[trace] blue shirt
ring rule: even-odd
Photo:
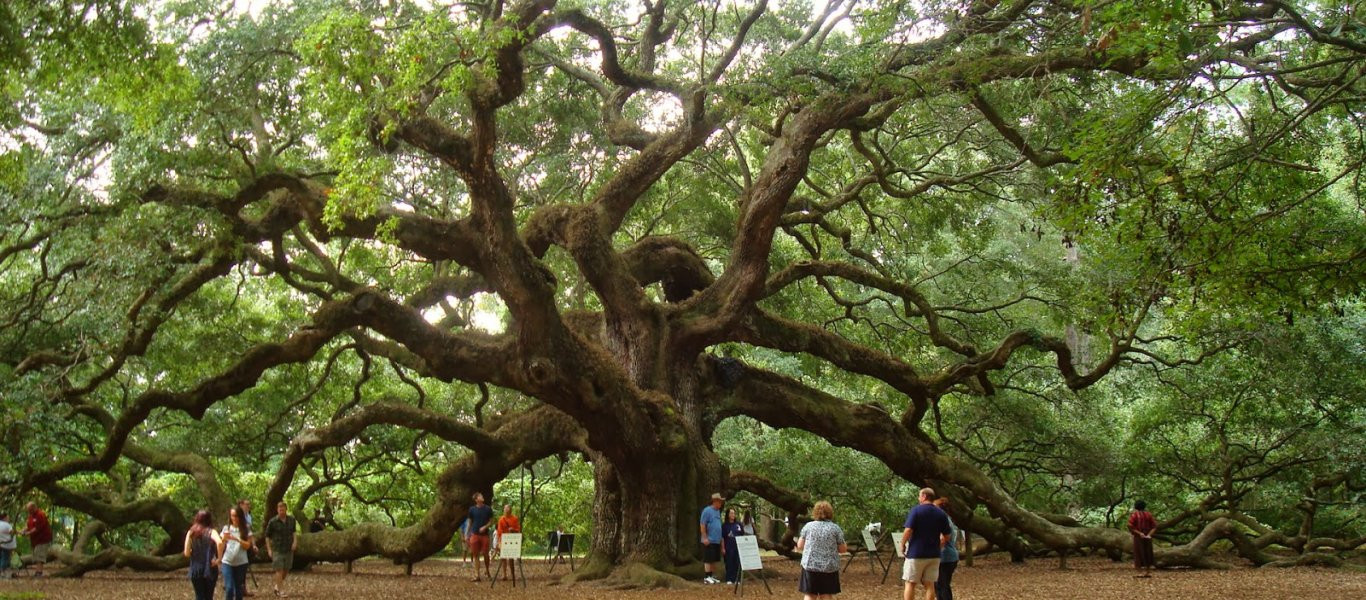
[[[489,535],[491,532],[487,529],[479,530],[492,520],[493,513],[491,508],[487,505],[476,505],[469,508],[467,517],[469,522],[469,528],[468,533],[471,535]]]
[[[932,504],[917,504],[910,510],[905,521],[904,527],[913,531],[906,552],[906,558],[937,558],[941,557],[940,544],[940,536],[950,534],[952,530],[946,513]]]
[[[705,525],[709,543],[719,543],[722,539],[721,531],[722,527],[722,519],[720,510],[709,505],[701,511],[699,525]]]
[[[957,548],[957,544],[959,533],[958,529],[950,517],[949,522],[951,531],[950,538],[948,542],[941,551],[941,562],[947,563],[959,561],[959,552]]]
[[[741,524],[737,522],[724,523],[722,527],[725,548],[727,553],[734,551],[738,553],[736,537],[745,535]]]

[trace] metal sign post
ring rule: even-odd
[[[905,550],[902,546],[899,538],[894,541],[893,545],[895,556],[902,559],[904,562],[905,556]],[[884,568],[884,574],[880,584],[885,584],[888,574],[889,574],[892,561],[889,561],[886,568]]]

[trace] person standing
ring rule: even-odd
[[[953,600],[952,586],[952,578],[959,561],[958,541],[959,531],[951,517],[948,517],[951,532],[948,540],[941,550],[938,578],[934,586],[938,600]],[[948,498],[944,495],[934,499],[934,505],[947,513]]]
[[[252,504],[249,499],[243,498],[238,500],[237,506],[243,518],[247,531],[255,531],[253,517]],[[245,581],[245,577],[249,574],[251,555],[257,550],[253,547],[247,554],[248,561],[243,567],[244,572],[243,576]],[[254,593],[247,589],[244,582],[242,589],[245,597],[254,597]]]
[[[457,527],[459,532],[460,542],[462,549],[462,556],[461,561],[466,563],[470,559],[469,538],[469,521],[468,515],[461,520]]]
[[[498,534],[500,553],[501,554],[502,545],[505,535],[509,533],[521,533],[521,527],[518,517],[512,513],[512,504],[505,504],[502,515],[498,520],[496,528]],[[503,576],[505,581],[509,579],[509,574],[513,580],[517,579],[514,572],[516,560],[504,558],[501,562],[504,574]]]
[[[1146,510],[1146,503],[1142,500],[1135,502],[1134,509],[1128,520],[1128,527],[1132,536],[1135,567],[1139,572],[1138,577],[1151,577],[1151,572],[1155,566],[1155,562],[1153,546],[1153,536],[1157,529],[1157,524],[1152,514]]]
[[[716,563],[721,560],[722,541],[721,532],[722,519],[720,509],[724,501],[723,496],[719,493],[712,493],[709,505],[702,509],[699,521],[699,529],[701,542],[703,546],[703,560],[705,576],[702,583],[709,584],[721,583],[714,576]]]
[[[550,550],[547,554],[548,558],[552,553],[558,558],[566,549],[561,541],[564,539],[565,531],[563,525],[557,525],[555,531],[551,534],[550,545]]]
[[[252,505],[250,499],[243,498],[238,501],[237,505],[240,510],[247,528],[251,530],[254,526],[252,509]]]
[[[938,581],[941,549],[947,543],[951,530],[947,515],[932,503],[936,492],[927,486],[919,491],[919,503],[908,512],[900,542],[905,549],[905,560],[902,577],[905,583],[902,600],[913,600],[917,583],[925,588],[925,600],[932,600],[936,597],[934,583]]]
[[[206,510],[199,510],[192,519],[192,525],[186,535],[184,542],[183,554],[189,559],[189,569],[188,574],[196,600],[212,600],[221,556],[218,551],[221,540],[219,535],[214,529],[211,514]]]
[[[813,507],[812,520],[803,526],[796,543],[796,550],[802,552],[801,571],[798,588],[804,595],[805,600],[812,600],[816,598],[829,598],[841,592],[839,576],[839,555],[848,551],[841,527],[833,523],[833,508],[827,501],[819,501]]]
[[[10,571],[13,552],[17,549],[16,534],[13,526],[9,521],[9,513],[0,510],[0,578],[10,578],[15,575]]]
[[[273,591],[276,596],[285,597],[289,596],[283,590],[285,580],[292,566],[294,553],[297,549],[297,520],[288,514],[287,504],[282,501],[277,504],[277,514],[267,522],[265,530],[266,546],[267,551],[271,558],[274,575]]]
[[[228,524],[223,527],[218,543],[217,553],[220,558],[220,567],[224,580],[225,600],[242,600],[245,596],[245,584],[250,552],[253,546],[253,540],[250,528],[246,525],[244,513],[240,506],[233,506],[228,512]]]
[[[483,557],[485,573],[492,580],[489,555],[490,545],[490,528],[492,524],[493,513],[491,508],[485,504],[485,499],[482,493],[476,492],[472,497],[475,504],[468,511],[467,515],[469,531],[469,537],[468,546],[473,557],[474,576],[471,581],[476,582],[482,581],[479,574],[479,559]]]
[[[34,502],[29,502],[26,506],[28,517],[23,535],[30,536],[35,572],[34,577],[44,577],[44,567],[49,555],[53,535],[48,517]]]
[[[722,526],[722,535],[723,541],[722,552],[725,569],[725,584],[735,584],[739,582],[740,562],[736,537],[744,535],[743,526],[738,520],[736,510],[732,508],[726,510],[726,516]]]

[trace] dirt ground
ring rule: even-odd
[[[1228,571],[1161,570],[1151,579],[1134,578],[1130,565],[1097,558],[1072,558],[1068,570],[1058,570],[1056,561],[1037,561],[1014,566],[1003,557],[978,558],[974,567],[960,566],[954,578],[955,600],[1056,599],[1115,600],[1137,598],[1211,600],[1215,599],[1280,600],[1288,595],[1328,599],[1366,599],[1366,573],[1358,570],[1236,568]],[[513,588],[501,581],[491,588],[487,579],[480,584],[472,583],[468,564],[447,560],[428,560],[416,565],[413,576],[404,575],[403,568],[381,560],[357,562],[353,574],[345,574],[340,564],[317,565],[310,572],[292,573],[286,585],[291,598],[368,600],[497,598],[511,600],[545,600],[666,598],[676,600],[735,598],[733,586],[696,584],[673,590],[608,590],[589,584],[566,586],[559,584],[566,567],[556,566],[553,576],[543,561],[527,561],[528,588]],[[20,579],[0,581],[0,600],[139,600],[192,598],[192,593],[184,572],[155,574],[103,570],[78,579]],[[881,571],[872,574],[865,556],[843,574],[841,600],[900,600],[901,585],[894,571],[883,585]],[[800,598],[796,590],[797,565],[782,558],[764,559],[774,598]],[[248,582],[248,589],[261,599],[272,598],[268,565],[253,566],[260,588]],[[769,598],[759,579],[746,579],[744,597]]]

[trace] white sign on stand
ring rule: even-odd
[[[735,537],[741,567],[738,583],[735,587],[734,595],[743,595],[746,571],[757,571],[769,594],[773,593],[764,576],[763,565],[759,556],[759,549],[756,536],[751,535]]]
[[[866,550],[875,551],[877,547],[877,536],[874,532],[880,532],[881,528],[881,523],[871,523],[861,531]]]
[[[522,533],[506,533],[501,536],[499,558],[504,559],[520,559],[522,547]]]
[[[748,536],[738,536],[735,538],[742,570],[761,570],[763,567],[759,554],[759,549],[756,536],[750,535]]]

